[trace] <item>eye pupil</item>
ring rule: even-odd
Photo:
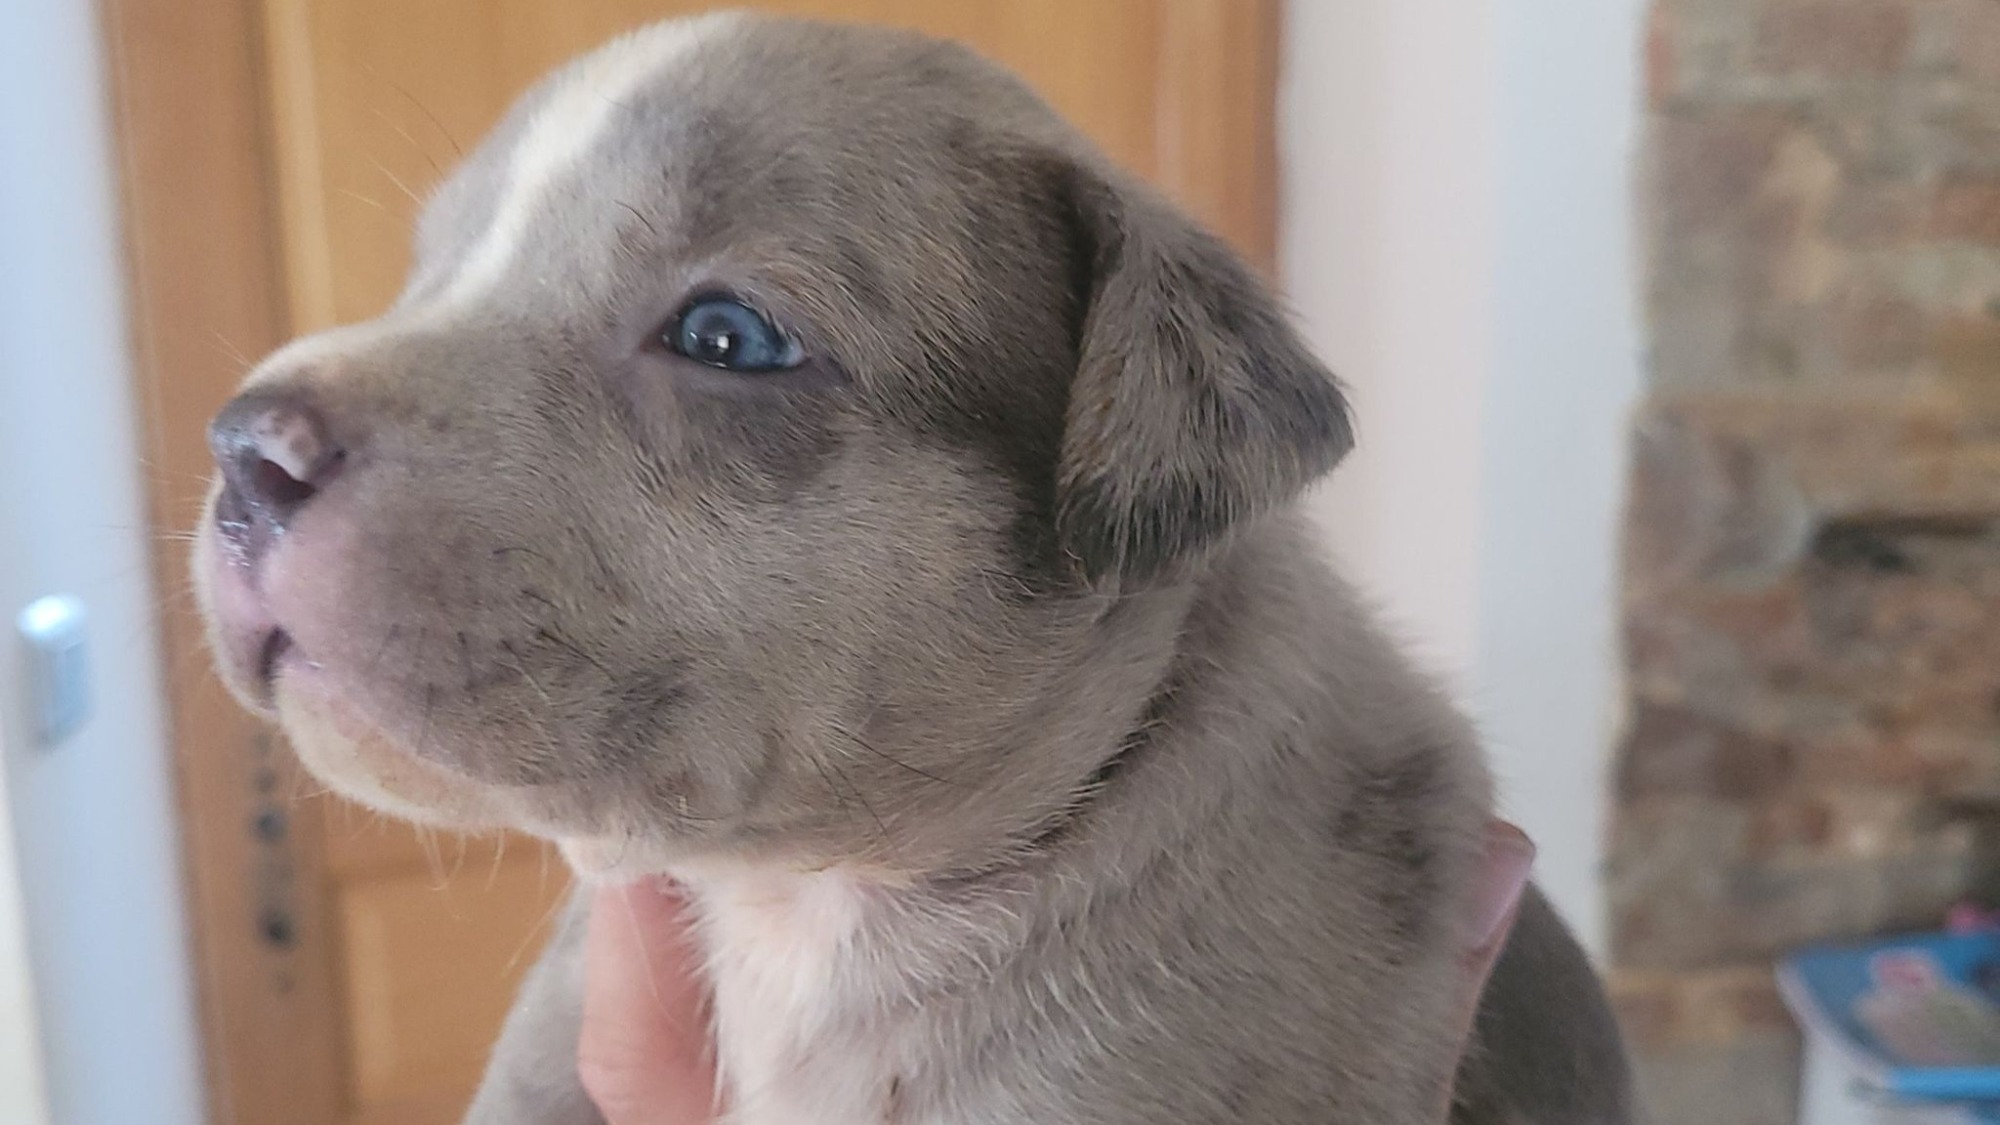
[[[663,342],[673,351],[697,362],[731,371],[751,373],[773,371],[797,366],[804,359],[799,345],[763,314],[731,296],[712,296],[697,299],[687,305],[663,335]]]
[[[719,363],[726,362],[737,347],[737,340],[735,334],[727,331],[712,331],[698,336],[699,358],[707,361]]]

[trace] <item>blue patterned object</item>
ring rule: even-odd
[[[1778,983],[1794,1018],[1841,1054],[1857,1078],[1887,1094],[1908,1099],[1969,1103],[1975,1120],[2000,1123],[2000,996],[1995,995],[1993,982],[2000,978],[2000,934],[1977,933],[1964,935],[1925,935],[1860,946],[1810,948],[1781,961]]]

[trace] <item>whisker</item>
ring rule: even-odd
[[[378,107],[371,106],[370,111],[372,115],[395,132],[423,157],[430,166],[433,172],[442,178],[444,171],[423,145],[418,142],[408,131],[404,129]]]
[[[427,118],[452,147],[456,156],[462,160],[465,154],[461,145],[435,114],[406,88],[375,71],[373,67],[364,65],[370,76],[382,81],[398,93]]]
[[[821,759],[818,754],[808,755],[817,768],[822,765],[832,770],[848,787],[854,798],[863,808],[873,822],[884,847],[892,859],[897,857],[898,851],[883,819],[854,782],[839,768],[838,764],[830,759]],[[827,778],[825,770],[821,769],[822,778]],[[847,808],[843,800],[840,807]]]
[[[504,971],[511,974],[534,945],[553,919],[567,904],[568,894],[562,894],[554,897],[550,904],[542,913],[535,923],[530,927],[515,951],[506,963]]]
[[[956,787],[958,783],[924,769],[903,761],[877,748],[857,733],[847,729],[841,724],[836,722],[829,724],[835,732],[872,754],[906,771],[936,783]]]
[[[555,645],[594,667],[609,679],[617,679],[602,663],[578,646],[545,627],[538,627],[536,633],[537,637]]]
[[[848,783],[856,799],[860,803],[875,825],[884,846],[892,858],[897,856],[897,848],[884,820],[862,792],[845,774],[836,763],[829,759],[827,764]]]
[[[553,712],[554,704],[549,695],[536,680],[521,661],[518,652],[509,640],[500,640],[498,644],[499,649],[506,654],[510,663],[535,692],[545,706]]]
[[[838,809],[845,813],[847,809],[847,800],[845,794],[835,783],[823,764],[816,755],[809,755],[808,760],[819,774],[834,798]]]
[[[533,729],[539,763],[559,762],[562,756],[562,745],[545,719],[545,714],[555,714],[555,703],[521,661],[511,642],[502,641],[499,645],[513,667],[530,686],[541,701],[543,710],[539,711],[524,704],[515,708]]]
[[[228,358],[237,363],[241,369],[246,371],[254,366],[254,361],[235,345],[218,330],[211,330],[210,335],[211,342]]]
[[[395,217],[388,207],[379,200],[349,188],[342,187],[337,189],[337,193],[348,197],[392,217]]]
[[[511,544],[495,548],[491,551],[489,557],[495,559],[503,558],[511,554],[524,554],[534,558],[553,568],[554,564],[549,557],[536,549],[525,545]]]
[[[657,238],[659,234],[658,229],[636,208],[629,204],[622,201],[615,201],[618,206],[629,213]]]
[[[414,825],[416,838],[425,860],[427,871],[431,879],[431,890],[436,891],[443,890],[446,885],[441,856],[433,830],[427,826]]]
[[[365,159],[415,205],[421,207],[423,203],[422,197],[385,165],[371,155],[364,155]]]
[[[510,833],[503,832],[498,835],[494,850],[486,886],[487,891],[492,891],[496,885],[505,855]]]
[[[434,685],[425,685],[425,707],[420,727],[420,731],[414,753],[420,757],[426,748],[430,726],[436,702],[437,690]]]
[[[463,869],[467,857],[470,841],[464,833],[453,833],[458,846],[456,859],[447,878],[448,883],[456,883]]]

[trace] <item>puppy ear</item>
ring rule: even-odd
[[[1346,403],[1334,378],[1309,352],[1266,286],[1227,247],[1148,192],[1080,167],[1071,183],[1087,293],[1076,374],[1070,392],[1057,476],[1057,525],[1062,544],[1092,581],[1112,577],[1139,583],[1205,553],[1233,528],[1290,500],[1337,462],[1354,444]]]

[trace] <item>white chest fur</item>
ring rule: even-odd
[[[713,869],[679,873],[697,908],[701,941],[713,989],[718,1068],[731,1125],[870,1125],[886,1121],[892,1112],[895,1066],[888,1045],[855,1035],[849,1025],[857,998],[871,991],[853,947],[875,890],[866,880],[842,871],[811,873]]]

